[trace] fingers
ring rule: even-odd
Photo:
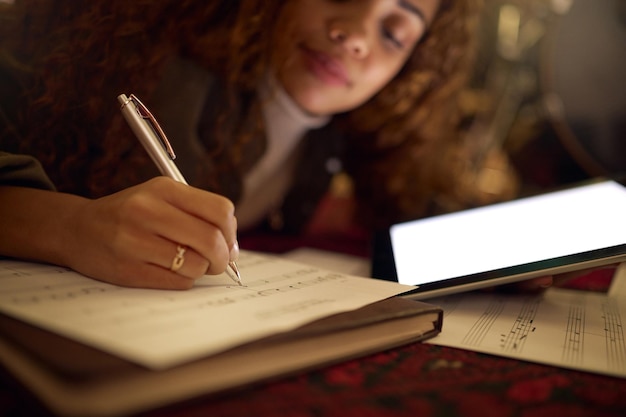
[[[516,284],[518,290],[522,292],[539,292],[545,290],[549,288],[553,285],[553,276],[544,276],[520,282]]]
[[[197,279],[206,274],[210,267],[210,261],[191,248],[181,245],[177,245],[168,241],[164,241],[159,244],[160,249],[152,252],[148,255],[150,258],[150,263],[160,267],[171,272],[193,280]]]
[[[212,224],[192,216],[181,214],[179,210],[172,206],[164,206],[146,220],[146,226],[152,234],[159,236],[168,242],[166,246],[169,254],[164,257],[171,260],[174,253],[173,249],[178,245],[185,246],[190,257],[201,256],[205,261],[207,266],[203,271],[213,275],[224,271],[230,258],[230,249],[221,230]],[[158,256],[163,257],[165,249],[160,247]],[[170,265],[161,265],[166,268]]]
[[[78,210],[71,225],[74,238],[67,241],[68,252],[73,254],[66,264],[87,275],[115,284],[134,287],[173,289],[190,288],[195,280],[206,274],[218,274],[224,272],[230,260],[237,256],[236,223],[233,204],[226,198],[179,183],[164,177],[160,177],[103,198],[87,202]]]
[[[489,288],[485,291],[493,291],[505,293],[537,293],[545,290],[551,287],[557,287],[562,286],[574,279],[582,277],[593,272],[606,269],[611,270],[616,268],[618,264],[609,264],[604,266],[582,269],[555,275],[549,275],[509,284]]]
[[[184,223],[180,225],[181,229],[178,233],[173,230],[169,232],[181,236],[180,239],[190,239],[194,240],[188,243],[193,246],[201,253],[205,254],[217,250],[222,250],[218,246],[224,243],[226,247],[228,255],[219,254],[226,259],[226,263],[218,262],[224,269],[228,260],[233,260],[231,256],[237,258],[239,251],[236,236],[237,224],[234,212],[234,206],[232,202],[224,197],[191,187],[179,187],[174,190],[163,190],[164,199],[177,209],[185,211],[189,216]],[[199,231],[196,227],[202,227]],[[193,219],[198,220],[193,223]]]
[[[238,256],[239,251],[236,239],[236,222],[233,203],[224,197],[181,184],[165,178],[149,181],[150,194],[144,198],[136,198],[127,208],[134,224],[141,223],[146,233],[158,236],[170,242],[169,250],[179,244],[186,246],[191,259],[198,257],[204,258],[203,264],[207,265],[203,272],[210,274],[223,273],[231,259]],[[163,256],[163,244],[158,250],[159,256]],[[162,266],[163,261],[151,260]]]
[[[193,287],[195,280],[156,265],[147,263],[136,264],[133,268],[124,268],[114,279],[106,280],[112,283],[129,287],[154,289],[169,290],[186,290]]]
[[[502,285],[495,287],[490,287],[484,290],[487,291],[502,293],[537,293],[545,290],[553,285],[553,276],[544,276],[542,277],[535,278],[509,284]]]

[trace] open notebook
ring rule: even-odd
[[[320,366],[433,336],[441,330],[442,312],[438,307],[394,296],[413,288],[404,285],[337,273],[271,256],[245,252],[238,262],[247,287],[235,286],[227,276],[205,277],[190,291],[166,291],[123,288],[96,281],[59,267],[8,260],[0,261],[0,354],[2,364],[37,395],[47,407],[62,415],[90,415],[109,416],[133,413],[178,401]]]

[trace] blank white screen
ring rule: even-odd
[[[554,258],[626,243],[626,189],[616,182],[606,181],[527,198],[394,225],[390,231],[394,259],[399,283],[416,285]]]

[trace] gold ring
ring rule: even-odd
[[[178,271],[182,266],[184,263],[184,255],[186,251],[186,247],[182,245],[178,245],[176,251],[177,249],[177,252],[173,260],[171,265],[170,270],[174,272]]]

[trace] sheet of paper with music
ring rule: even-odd
[[[0,311],[17,318],[56,332],[153,369],[162,369],[214,353],[279,332],[290,330],[324,316],[352,310],[409,290],[409,286],[333,272],[271,256],[244,252],[238,263],[246,285],[240,288],[226,275],[202,277],[189,291],[168,291],[124,288],[93,280],[70,270],[54,266],[6,260],[0,260]]]
[[[626,317],[626,263],[621,263],[613,277],[609,294],[584,291],[551,288],[542,295],[517,295],[476,292],[432,299],[427,301],[444,308],[444,331],[426,343],[455,347],[508,357],[621,377],[626,377],[626,338],[622,317]]]
[[[612,279],[609,293],[603,293],[552,288],[541,295],[519,294],[502,294],[477,291],[425,300],[429,303],[441,306],[444,311],[444,324],[442,333],[424,342],[434,344],[476,351],[562,367],[626,378],[626,335],[624,331],[622,317],[626,317],[626,262],[617,267]],[[360,269],[368,266],[367,261],[349,257],[337,258],[335,254],[330,254],[334,270],[346,272],[358,269],[358,262],[365,262]],[[316,265],[325,255],[319,251],[299,250],[293,258],[305,263]]]

